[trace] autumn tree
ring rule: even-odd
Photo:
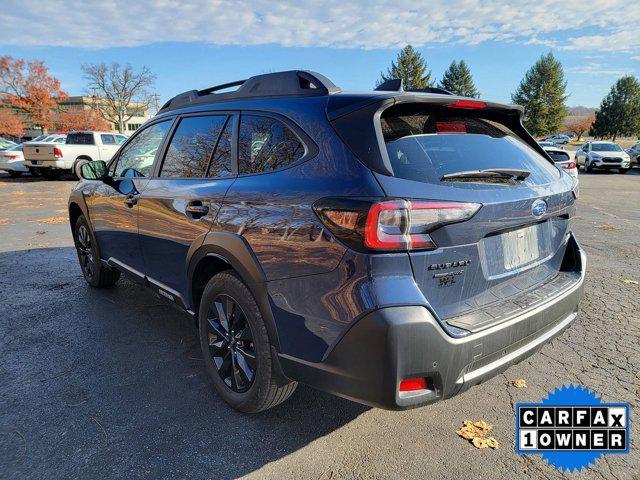
[[[431,71],[427,69],[427,65],[426,61],[422,55],[409,44],[399,52],[395,62],[392,62],[386,73],[382,73],[378,85],[392,79],[402,79],[405,90],[418,89],[422,89],[433,85],[431,78]]]
[[[471,72],[465,61],[462,60],[458,63],[454,60],[445,72],[442,79],[439,84],[439,87],[458,95],[478,98],[480,95],[475,86]]]
[[[57,114],[55,118],[55,128],[62,131],[81,130],[89,130],[106,131],[111,129],[108,122],[94,111],[92,110],[74,109],[72,110],[62,111]]]
[[[152,99],[148,89],[152,86],[155,80],[155,75],[144,65],[139,71],[135,71],[131,65],[121,66],[116,62],[109,65],[103,63],[83,65],[82,69],[88,82],[88,89],[94,96],[93,109],[109,123],[117,125],[119,132],[124,133],[125,125],[133,116],[141,116],[143,110],[146,111]]]
[[[0,99],[13,107],[18,113],[23,114],[31,125],[39,127],[43,131],[51,127],[53,123],[53,116],[55,107],[58,100],[67,96],[65,92],[61,90],[60,82],[54,77],[50,75],[48,69],[43,61],[37,60],[27,61],[9,56],[0,56]]]
[[[567,113],[565,102],[567,98],[566,91],[567,83],[565,79],[562,65],[550,51],[547,55],[543,55],[527,72],[517,89],[512,95],[513,102],[524,107],[525,111],[524,126],[535,136],[556,134],[562,126]]]
[[[640,133],[640,82],[633,76],[629,75],[621,78],[613,85],[609,93],[602,101],[599,109],[596,113],[594,121],[590,131],[593,136],[600,137],[612,137],[614,142],[618,135],[635,135]]]
[[[6,111],[0,111],[0,135],[10,136],[17,137],[22,137],[24,134],[24,125],[21,118],[17,115],[11,112],[4,110]]]
[[[584,116],[571,117],[564,123],[564,130],[574,132],[577,137],[577,141],[581,140],[582,135],[589,131],[595,119],[595,114],[590,114],[592,115]]]

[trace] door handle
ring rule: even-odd
[[[137,199],[134,195],[130,194],[128,195],[127,195],[124,201],[124,203],[127,207],[131,208],[137,204]]]
[[[206,205],[204,205],[199,201],[192,201],[186,206],[185,211],[191,218],[197,219],[202,217],[208,214],[210,208]]]

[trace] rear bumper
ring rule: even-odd
[[[23,172],[28,172],[28,169],[24,165],[22,161],[4,161],[0,160],[0,170],[8,171]]]
[[[62,159],[57,160],[36,160],[38,161],[30,160],[25,160],[24,163],[25,166],[30,168],[39,169],[51,168],[56,169],[65,169],[69,168]]]
[[[576,257],[572,270],[576,279],[569,287],[548,301],[491,328],[460,338],[450,337],[426,307],[420,306],[403,306],[383,308],[367,315],[353,325],[323,361],[318,363],[305,362],[285,355],[280,355],[281,366],[288,377],[340,396],[372,406],[395,410],[416,407],[451,397],[502,372],[536,352],[547,342],[563,332],[576,318],[584,280],[585,256],[574,241]],[[417,377],[427,378],[428,389],[407,393],[399,393],[399,385],[402,380]]]

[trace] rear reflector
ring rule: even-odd
[[[428,389],[427,383],[425,378],[411,378],[413,379],[408,379],[400,382],[399,391],[402,392],[407,392],[411,391],[424,390]]]
[[[467,100],[458,100],[456,102],[446,105],[450,108],[467,109],[484,109],[487,105],[483,102]]]

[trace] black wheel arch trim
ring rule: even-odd
[[[227,264],[234,270],[245,283],[253,295],[263,317],[270,341],[279,352],[280,346],[274,318],[272,311],[266,284],[266,276],[256,256],[248,242],[243,236],[226,232],[214,232],[206,234],[201,245],[191,254],[188,260],[188,297],[191,307],[195,311],[194,293],[192,287],[193,277],[199,262],[208,257],[215,257]]]

